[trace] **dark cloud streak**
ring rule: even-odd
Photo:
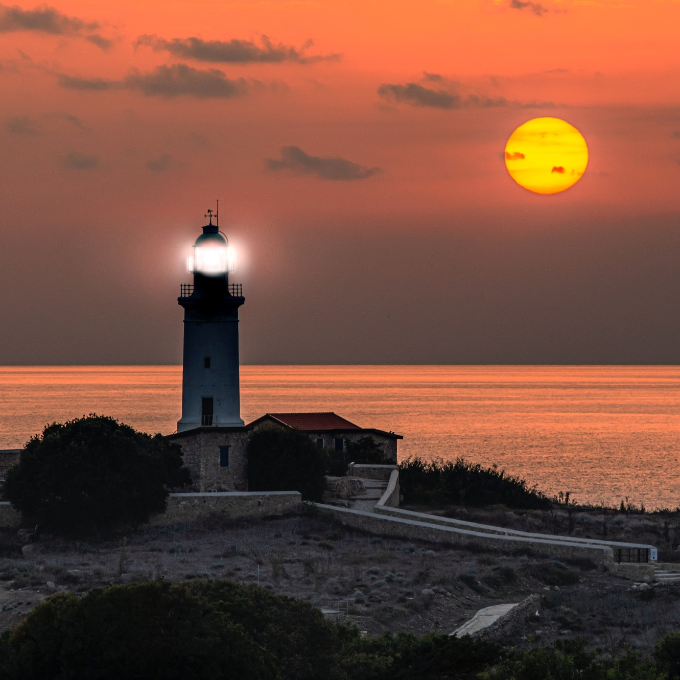
[[[24,115],[20,116],[12,117],[8,119],[5,126],[7,131],[13,134],[28,136],[36,136],[40,134],[39,130],[35,122],[29,117]]]
[[[248,89],[248,82],[242,78],[235,80],[228,79],[222,71],[215,69],[211,69],[207,71],[195,69],[184,64],[175,64],[170,66],[159,66],[153,72],[144,74],[137,72],[131,74],[124,79],[123,86],[128,89],[137,89],[147,96],[158,96],[168,98],[184,95],[192,96],[200,99],[211,98],[232,98],[245,95]]]
[[[151,72],[145,73],[134,71],[120,81],[57,74],[59,86],[68,89],[96,92],[118,89],[137,90],[146,96],[170,98],[185,95],[201,99],[212,98],[232,98],[245,95],[248,91],[250,86],[249,82],[242,78],[231,80],[219,69],[201,70],[182,64],[175,64],[169,66],[161,65]]]
[[[527,0],[528,1],[520,0],[511,0],[510,5],[511,8],[520,10],[527,9],[537,16],[541,16],[549,11],[547,8],[539,3],[537,3]]]
[[[267,36],[262,36],[259,45],[252,41],[233,39],[228,41],[214,40],[205,40],[195,37],[183,39],[176,38],[169,40],[153,35],[142,35],[134,43],[134,47],[145,46],[150,47],[155,51],[166,51],[176,57],[214,63],[236,63],[240,64],[257,63],[280,63],[287,62],[301,64],[311,64],[323,61],[340,61],[342,54],[308,55],[304,53],[314,44],[310,39],[300,48],[273,43]]]
[[[291,170],[299,174],[307,174],[314,175],[322,179],[342,181],[366,179],[380,172],[380,167],[367,167],[339,157],[322,157],[309,155],[297,146],[287,146],[281,148],[281,159],[266,159],[266,166],[270,171]]]
[[[382,83],[377,90],[379,97],[398,104],[407,104],[414,107],[423,108],[433,108],[445,110],[455,110],[467,108],[475,108],[480,109],[506,107],[535,108],[553,108],[554,104],[550,102],[536,102],[524,103],[508,100],[504,97],[491,98],[485,95],[472,94],[464,96],[454,90],[436,89],[431,89],[417,83],[412,82],[405,85]],[[443,78],[436,82],[444,82]]]
[[[68,168],[78,170],[88,170],[97,168],[99,165],[99,158],[93,155],[76,152],[71,152],[64,158],[64,165]]]
[[[18,6],[12,6],[0,5],[0,33],[5,33],[25,31],[61,36],[80,36],[104,50],[111,48],[112,42],[98,34],[91,32],[101,28],[99,22],[86,22],[76,17],[70,17],[54,8],[44,5],[31,10],[25,10]]]

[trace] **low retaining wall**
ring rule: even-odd
[[[647,583],[653,583],[655,580],[655,572],[654,563],[641,564],[633,563],[614,563],[608,567],[609,571],[614,575],[630,580]]]
[[[381,497],[375,507],[374,512],[378,507],[382,508],[387,507],[394,508],[398,508],[400,500],[399,469],[395,469],[391,473],[386,490]]]
[[[0,502],[0,528],[7,529],[17,528],[21,526],[21,514],[11,506],[10,502]]]
[[[589,558],[596,563],[609,566],[613,564],[613,551],[609,546],[591,544],[567,543],[549,539],[532,539],[523,537],[485,533],[458,528],[430,524],[418,521],[320,504],[316,507],[323,513],[334,518],[345,525],[371,533],[394,537],[451,545],[465,549],[471,544],[496,551],[501,550],[511,551],[524,550],[565,558]]]
[[[654,550],[654,546],[646,544],[631,543],[569,536],[554,535],[523,531],[471,522],[462,520],[406,510],[380,503],[373,508],[375,512],[404,519],[411,519],[428,523],[465,529],[496,535],[502,535],[520,537],[530,539],[547,539],[567,543],[607,546],[613,548],[638,548]]]
[[[393,471],[398,471],[399,469],[397,465],[383,465],[361,464],[350,464],[348,472],[348,477],[357,477],[367,479],[371,479],[384,481],[388,481]]]
[[[151,524],[166,524],[178,521],[191,520],[215,514],[233,518],[266,516],[271,515],[290,513],[298,511],[301,505],[301,493],[294,491],[282,491],[278,492],[232,492],[182,493],[170,494],[167,501],[167,509],[165,513],[156,515],[151,519]]]

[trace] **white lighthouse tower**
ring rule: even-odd
[[[193,245],[193,253],[189,258],[189,271],[193,273],[194,284],[182,284],[178,302],[184,309],[184,341],[183,364],[182,415],[177,425],[178,432],[204,427],[242,427],[244,423],[240,416],[238,309],[245,302],[241,284],[229,284],[228,275],[234,268],[233,250],[229,247],[227,237],[220,232],[217,224],[213,225],[213,214],[208,210],[209,223]]]

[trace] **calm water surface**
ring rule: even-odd
[[[499,465],[551,494],[569,490],[578,501],[615,504],[625,497],[649,507],[677,507],[680,503],[680,367],[334,366],[243,366],[242,371],[242,417],[247,422],[268,411],[334,411],[359,424],[403,433],[399,457],[452,458],[463,456],[472,461]],[[173,433],[180,414],[181,372],[180,366],[126,367],[0,367],[0,448],[20,447],[46,424],[94,412],[108,414],[147,432]]]

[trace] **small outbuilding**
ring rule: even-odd
[[[247,443],[250,432],[260,427],[271,425],[299,430],[309,436],[319,448],[332,448],[338,451],[344,450],[349,442],[356,442],[363,438],[371,437],[383,450],[388,463],[397,463],[397,443],[403,436],[374,428],[363,428],[332,412],[318,413],[268,413],[243,427],[204,426],[175,433],[167,438],[181,445],[185,466],[190,470],[193,482],[200,491],[244,491],[248,489],[247,456]]]

